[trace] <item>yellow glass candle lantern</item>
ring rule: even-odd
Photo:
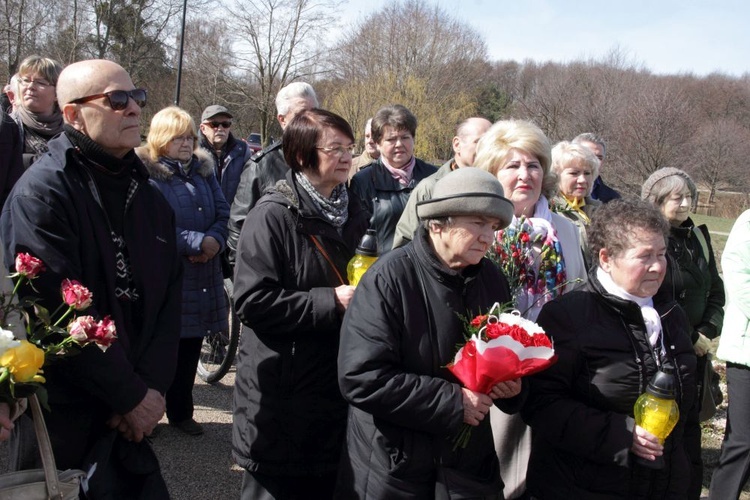
[[[671,368],[663,371],[659,371],[653,376],[648,385],[645,393],[638,398],[634,406],[634,413],[636,424],[658,438],[662,445],[679,420],[679,408],[675,398],[675,380]],[[653,461],[637,458],[639,463],[650,468],[658,469],[663,468],[665,464],[663,456],[659,456]]]
[[[369,268],[378,258],[377,249],[377,242],[376,231],[373,229],[367,229],[366,233],[361,239],[355,252],[355,256],[350,260],[347,266],[347,277],[351,286],[356,286],[364,274]]]

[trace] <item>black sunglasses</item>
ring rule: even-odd
[[[230,121],[219,122],[215,121],[212,121],[208,123],[211,127],[215,129],[221,127],[228,129],[232,126],[232,122]]]
[[[147,104],[147,91],[144,89],[134,89],[129,91],[121,90],[116,90],[99,94],[90,95],[72,100],[71,103],[78,104],[85,103],[99,98],[106,97],[109,105],[114,110],[124,110],[128,105],[129,99],[132,98],[137,105],[142,108]]]

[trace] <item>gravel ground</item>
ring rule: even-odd
[[[231,403],[234,374],[233,369],[222,381],[215,385],[208,385],[197,378],[194,390],[195,413],[194,418],[204,427],[205,433],[199,437],[188,436],[169,426],[165,417],[158,426],[158,434],[152,442],[160,461],[163,473],[173,499],[178,500],[209,499],[218,500],[239,498],[243,470],[232,463],[231,454],[231,428],[232,422]],[[7,472],[7,445],[0,442],[0,472]]]

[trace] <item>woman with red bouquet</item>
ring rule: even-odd
[[[466,168],[449,173],[436,184],[432,199],[417,204],[418,217],[423,221],[412,242],[381,257],[364,276],[344,317],[338,361],[340,389],[350,405],[346,446],[339,473],[336,497],[344,499],[403,499],[444,498],[461,494],[460,498],[502,499],[502,484],[488,414],[492,404],[507,412],[517,412],[525,396],[520,379],[496,384],[487,395],[464,388],[446,367],[456,354],[456,346],[465,342],[463,319],[489,310],[496,302],[506,302],[511,298],[506,278],[485,256],[496,230],[507,225],[512,217],[512,205],[503,195],[502,187],[494,176],[478,169]],[[454,449],[454,439],[465,423],[474,427],[465,448]]]

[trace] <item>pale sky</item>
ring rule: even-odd
[[[524,60],[564,62],[590,58],[601,59],[615,47],[619,47],[632,62],[642,64],[654,73],[665,74],[691,72],[699,76],[717,72],[735,76],[750,73],[750,3],[746,0],[597,0],[421,0],[440,6],[456,18],[474,27],[484,36],[490,58],[494,60]],[[343,25],[350,24],[377,10],[386,2],[369,0],[351,0],[342,7]]]

